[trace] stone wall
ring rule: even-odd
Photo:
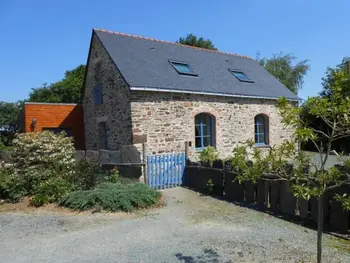
[[[192,142],[189,153],[192,159],[197,159],[198,155],[195,150],[195,134],[194,119],[197,114],[203,112],[212,114],[215,118],[215,144],[221,158],[225,158],[231,154],[233,149],[238,142],[250,139],[254,139],[254,117],[258,114],[262,113],[269,116],[269,141],[271,146],[280,143],[284,140],[290,138],[292,131],[290,128],[286,128],[280,123],[281,119],[275,106],[276,101],[272,100],[237,98],[211,96],[188,94],[176,94],[156,92],[132,91],[131,96],[132,130],[134,137],[141,138],[147,141],[147,149],[148,153],[184,152],[184,142],[188,141]]]
[[[106,124],[107,136],[107,150],[119,150],[121,145],[131,144],[132,135],[131,128],[130,100],[129,97],[130,91],[128,87],[120,73],[95,34],[93,34],[89,55],[87,72],[83,103],[84,107],[84,117],[86,144],[86,150],[97,150],[104,146],[99,135],[99,123],[103,122]],[[102,104],[96,105],[93,100],[93,88],[99,85],[102,87]]]
[[[134,145],[122,145],[120,150],[115,151],[105,150],[85,150],[87,151],[79,150],[75,150],[75,158],[76,162],[87,162],[91,164],[102,164],[100,165],[109,164],[117,164],[121,165],[126,164],[139,164],[143,162],[142,157],[142,145],[141,147],[141,151]]]

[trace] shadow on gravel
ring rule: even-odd
[[[203,254],[198,256],[188,256],[184,255],[181,253],[176,253],[175,255],[177,259],[181,262],[186,263],[218,263],[223,261],[220,261],[220,257],[218,253],[214,250],[211,248],[206,248],[203,250]],[[231,261],[227,261],[224,263],[234,263]]]

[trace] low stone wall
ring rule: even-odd
[[[140,151],[137,146],[131,145],[123,145],[118,151],[102,150],[96,151],[98,150],[89,150],[83,151],[79,150],[75,151],[75,158],[77,162],[84,161],[89,163],[105,165],[108,164],[125,164],[134,163],[134,164],[142,162],[142,155]]]
[[[78,163],[83,161],[91,164],[102,165],[104,168],[109,169],[117,168],[121,176],[124,177],[133,179],[143,181],[142,176],[142,153],[142,148],[132,145],[125,145],[120,147],[120,150],[116,151],[103,150],[95,151],[96,150],[76,151],[75,154],[75,158]]]

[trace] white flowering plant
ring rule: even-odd
[[[70,183],[75,173],[75,164],[74,151],[75,151],[72,139],[67,137],[64,133],[55,134],[49,131],[44,131],[42,132],[17,134],[13,142],[12,158],[13,164],[11,174],[7,178],[11,185],[11,189],[21,189],[21,195],[36,195],[39,191],[43,196],[43,191],[42,187],[46,181],[59,180],[67,181],[67,188],[72,188],[72,183]],[[16,196],[18,200],[20,195],[13,193],[9,193],[9,196]],[[60,190],[63,194],[65,191]],[[52,200],[48,198],[47,200]]]

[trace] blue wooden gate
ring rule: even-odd
[[[185,153],[172,153],[174,154],[169,154],[155,155],[147,156],[147,169],[148,185],[152,188],[156,189],[160,189],[169,188],[182,185],[183,181],[185,165]]]

